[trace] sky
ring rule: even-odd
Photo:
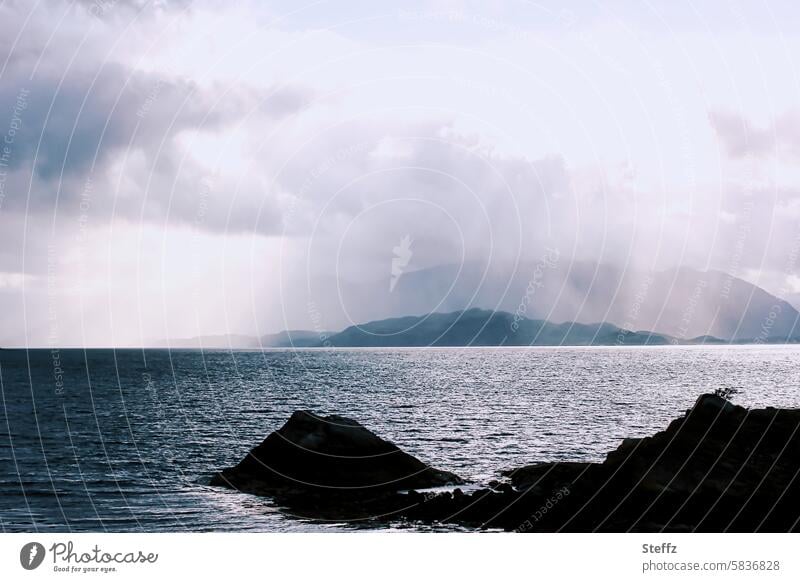
[[[513,267],[556,249],[565,260],[616,264],[622,269],[660,270],[678,266],[725,271],[787,298],[800,296],[800,228],[800,6],[793,2],[533,2],[511,1],[350,2],[137,0],[29,1],[4,0],[0,12],[0,346],[141,346],[163,339],[227,333],[264,334],[288,328],[343,327],[348,321],[324,320],[307,292],[334,293],[341,283],[388,281],[399,272],[472,261]]]

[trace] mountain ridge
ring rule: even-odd
[[[530,261],[516,265],[485,265],[473,260],[462,265],[449,264],[408,271],[402,275],[390,291],[388,280],[361,284],[349,283],[340,285],[340,293],[334,297],[324,293],[311,297],[329,322],[368,322],[414,313],[449,312],[478,308],[518,313],[534,319],[582,323],[607,322],[622,328],[642,329],[684,340],[707,335],[736,343],[795,341],[800,335],[800,313],[788,302],[747,281],[719,270],[698,270],[686,266],[657,271],[622,269],[609,264],[577,261],[566,263],[556,255],[537,262]],[[319,285],[320,290],[330,285]]]
[[[329,344],[338,347],[401,347],[532,346],[635,345],[665,345],[673,343],[673,338],[647,332],[626,330],[608,323],[585,324],[573,322],[556,323],[519,317],[507,312],[473,308],[468,310],[384,319],[349,327],[328,339]]]
[[[180,349],[236,349],[350,347],[443,347],[562,346],[689,345],[711,343],[727,343],[717,338],[706,336],[681,341],[671,337],[642,330],[628,330],[606,322],[586,324],[575,322],[553,322],[525,318],[506,312],[474,308],[467,310],[404,316],[372,321],[350,326],[339,332],[318,333],[306,330],[294,330],[258,337],[233,334],[229,335],[204,336],[166,342],[161,347]]]
[[[585,345],[590,338],[595,345],[763,343],[797,343],[800,339],[800,313],[788,302],[747,281],[718,270],[701,271],[684,266],[650,273],[606,264],[574,261],[564,266],[557,255],[545,262],[519,264],[510,277],[504,265],[484,269],[477,262],[443,265],[405,272],[392,288],[378,279],[364,285],[344,282],[339,295],[323,294],[332,304],[314,302],[315,308],[329,322],[342,320],[345,327],[336,332],[289,330],[257,337],[233,334],[157,342],[159,347],[223,349],[301,347],[393,344],[398,340],[357,337],[371,334],[385,326],[418,327],[426,322],[427,341],[407,331],[404,340],[418,346],[444,342],[453,345],[476,345],[471,338],[484,345],[549,345]],[[444,314],[469,313],[474,309],[496,314],[468,333],[465,320],[458,323],[461,339],[443,327],[435,335],[429,326]],[[503,316],[514,320],[502,323]],[[351,321],[365,322],[354,326]]]

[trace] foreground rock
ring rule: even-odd
[[[296,413],[284,429],[272,435],[235,468],[224,471],[214,481],[257,494],[294,489],[294,495],[277,495],[277,499],[292,511],[300,507],[304,516],[325,518],[331,516],[354,515],[356,520],[367,516],[520,531],[743,531],[800,531],[800,410],[774,409],[747,410],[715,395],[702,395],[686,414],[652,437],[626,440],[601,463],[540,463],[503,473],[509,481],[466,494],[460,490],[444,493],[402,493],[398,490],[461,482],[455,475],[430,469],[350,420],[331,417],[345,428],[323,428],[330,423],[306,413]],[[364,451],[355,459],[339,460],[339,454],[320,460],[322,451]],[[338,491],[348,491],[350,496],[343,499]],[[360,484],[362,493],[352,494]],[[344,486],[344,490],[326,488]]]
[[[394,513],[408,500],[396,492],[412,489],[422,489],[463,483],[462,479],[455,474],[433,468],[376,435],[354,420],[335,415],[321,417],[306,411],[297,411],[282,428],[272,433],[236,466],[222,471],[212,478],[211,484],[226,486],[250,493],[270,496],[304,516],[337,519],[361,519],[379,514]]]
[[[459,497],[441,496],[412,509],[419,519],[441,518],[448,521],[520,531],[623,531],[658,532],[702,531],[709,532],[799,531],[800,515],[800,410],[774,409],[747,410],[715,395],[702,395],[687,414],[673,421],[665,431],[644,439],[627,439],[601,463],[540,463],[504,473],[513,485],[499,492],[483,491]]]

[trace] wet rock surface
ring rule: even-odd
[[[290,513],[320,519],[395,519],[517,531],[633,531],[650,532],[671,531],[798,531],[800,518],[800,409],[745,409],[715,395],[701,395],[693,407],[661,432],[641,439],[626,439],[600,463],[538,463],[501,473],[507,481],[474,491],[431,492],[403,491],[462,483],[456,475],[430,468],[353,421],[339,417],[318,418],[308,413],[295,413],[285,427],[271,435],[238,465],[215,476],[211,483],[230,486],[247,492],[273,496]]]
[[[381,438],[354,420],[336,415],[322,417],[306,411],[297,411],[282,428],[272,433],[237,465],[214,475],[210,484],[229,487],[248,493],[273,497],[290,512],[305,517],[325,519],[360,519],[397,513],[408,500],[397,492],[413,489],[423,489],[464,483],[463,479],[452,473],[433,468]]]

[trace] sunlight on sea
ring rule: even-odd
[[[698,395],[722,386],[741,388],[738,403],[757,406],[800,407],[800,346],[691,347],[508,348],[337,350],[214,351],[60,350],[63,386],[56,385],[51,351],[0,350],[0,382],[5,416],[0,423],[0,530],[5,531],[133,531],[218,530],[299,531],[340,529],[343,525],[302,522],[285,516],[268,500],[207,486],[212,471],[234,464],[298,409],[350,416],[422,460],[480,483],[496,478],[500,470],[542,460],[600,460],[624,438],[652,434],[691,406]]]

